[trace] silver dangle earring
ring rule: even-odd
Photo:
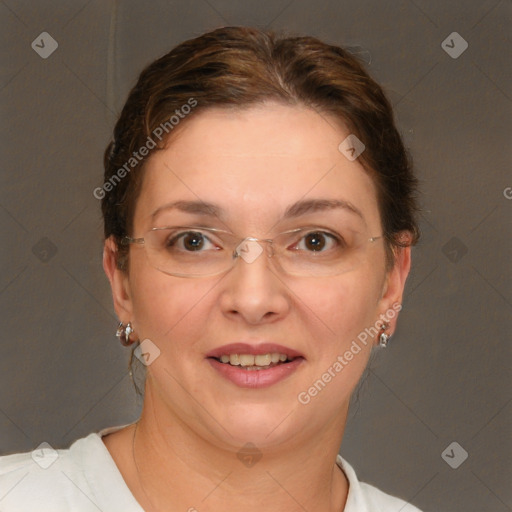
[[[120,341],[123,346],[129,346],[136,342],[134,340],[130,340],[130,334],[134,332],[134,331],[130,322],[127,323],[126,326],[121,322],[120,322],[116,331],[116,335],[120,340]]]
[[[382,348],[386,348],[391,337],[391,335],[386,334],[386,332],[382,332],[379,337],[379,346]],[[387,324],[383,324],[381,328],[384,331],[389,327]]]

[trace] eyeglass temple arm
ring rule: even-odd
[[[133,243],[141,244],[145,244],[145,242],[144,238],[132,238],[128,236],[125,236],[121,241],[121,242],[123,245],[127,245]]]

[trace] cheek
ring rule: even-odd
[[[208,321],[208,311],[205,311],[205,305],[208,301],[209,292],[215,287],[216,281],[203,279],[199,280],[179,278],[167,275],[144,264],[138,265],[134,260],[133,271],[131,275],[131,284],[133,303],[134,326],[140,339],[150,338],[161,350],[179,351],[182,345],[187,345],[191,349],[191,344],[204,329],[204,323]]]
[[[337,341],[338,345],[348,340],[347,336],[355,336],[364,328],[374,323],[377,317],[377,307],[380,294],[380,287],[374,276],[359,272],[331,278],[324,283],[317,282],[314,286],[308,286],[304,283],[295,287],[294,291],[306,307],[302,313],[311,318],[311,322],[321,323],[326,334],[330,333],[330,337]]]
[[[364,274],[355,273],[330,280],[325,286],[306,289],[295,289],[297,296],[305,298],[298,314],[302,327],[300,332],[310,334],[315,348],[311,353],[309,370],[305,380],[306,384],[298,395],[298,399],[301,404],[313,404],[319,422],[327,421],[328,416],[341,412],[343,404],[347,404],[353,391],[361,377],[368,362],[373,344],[371,329],[378,317],[377,306],[380,290],[377,282],[371,277],[364,278]]]

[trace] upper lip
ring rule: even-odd
[[[291,358],[304,357],[301,353],[288,347],[272,343],[264,343],[252,345],[247,343],[234,343],[221,346],[214,349],[207,353],[206,357],[218,358],[223,355],[240,354],[244,354],[259,355],[275,353],[284,354]]]

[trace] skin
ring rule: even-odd
[[[111,284],[115,308],[120,321],[133,323],[135,339],[150,339],[162,353],[148,368],[144,405],[136,434],[135,451],[138,473],[132,456],[133,425],[103,438],[132,493],[145,510],[252,511],[343,511],[348,491],[347,478],[335,462],[344,431],[350,396],[363,372],[376,339],[371,340],[306,406],[298,402],[297,395],[316,382],[361,333],[401,299],[410,264],[410,248],[398,250],[393,268],[386,272],[384,242],[370,243],[359,266],[339,276],[308,278],[279,274],[264,255],[250,264],[240,261],[224,275],[191,279],[169,276],[149,265],[143,245],[131,245],[128,273],[115,268],[115,244],[110,239],[105,242],[104,267]],[[269,103],[237,112],[213,108],[185,121],[164,150],[152,154],[146,165],[144,182],[135,210],[133,237],[143,237],[147,229],[170,222],[172,211],[152,220],[153,210],[174,200],[201,200],[217,204],[223,211],[222,216],[207,218],[216,227],[245,236],[267,238],[299,224],[320,224],[346,212],[314,212],[286,223],[281,220],[286,208],[300,199],[343,199],[360,209],[371,237],[382,233],[374,183],[357,160],[350,162],[337,148],[350,132],[310,109]],[[239,341],[251,343],[275,342],[299,351],[306,357],[295,373],[270,387],[259,389],[240,388],[221,376],[205,359],[206,353],[219,346]],[[263,454],[256,464],[247,468],[235,455],[249,441]],[[180,213],[180,222],[202,224],[205,217]],[[390,321],[387,333],[394,333],[397,316]]]

